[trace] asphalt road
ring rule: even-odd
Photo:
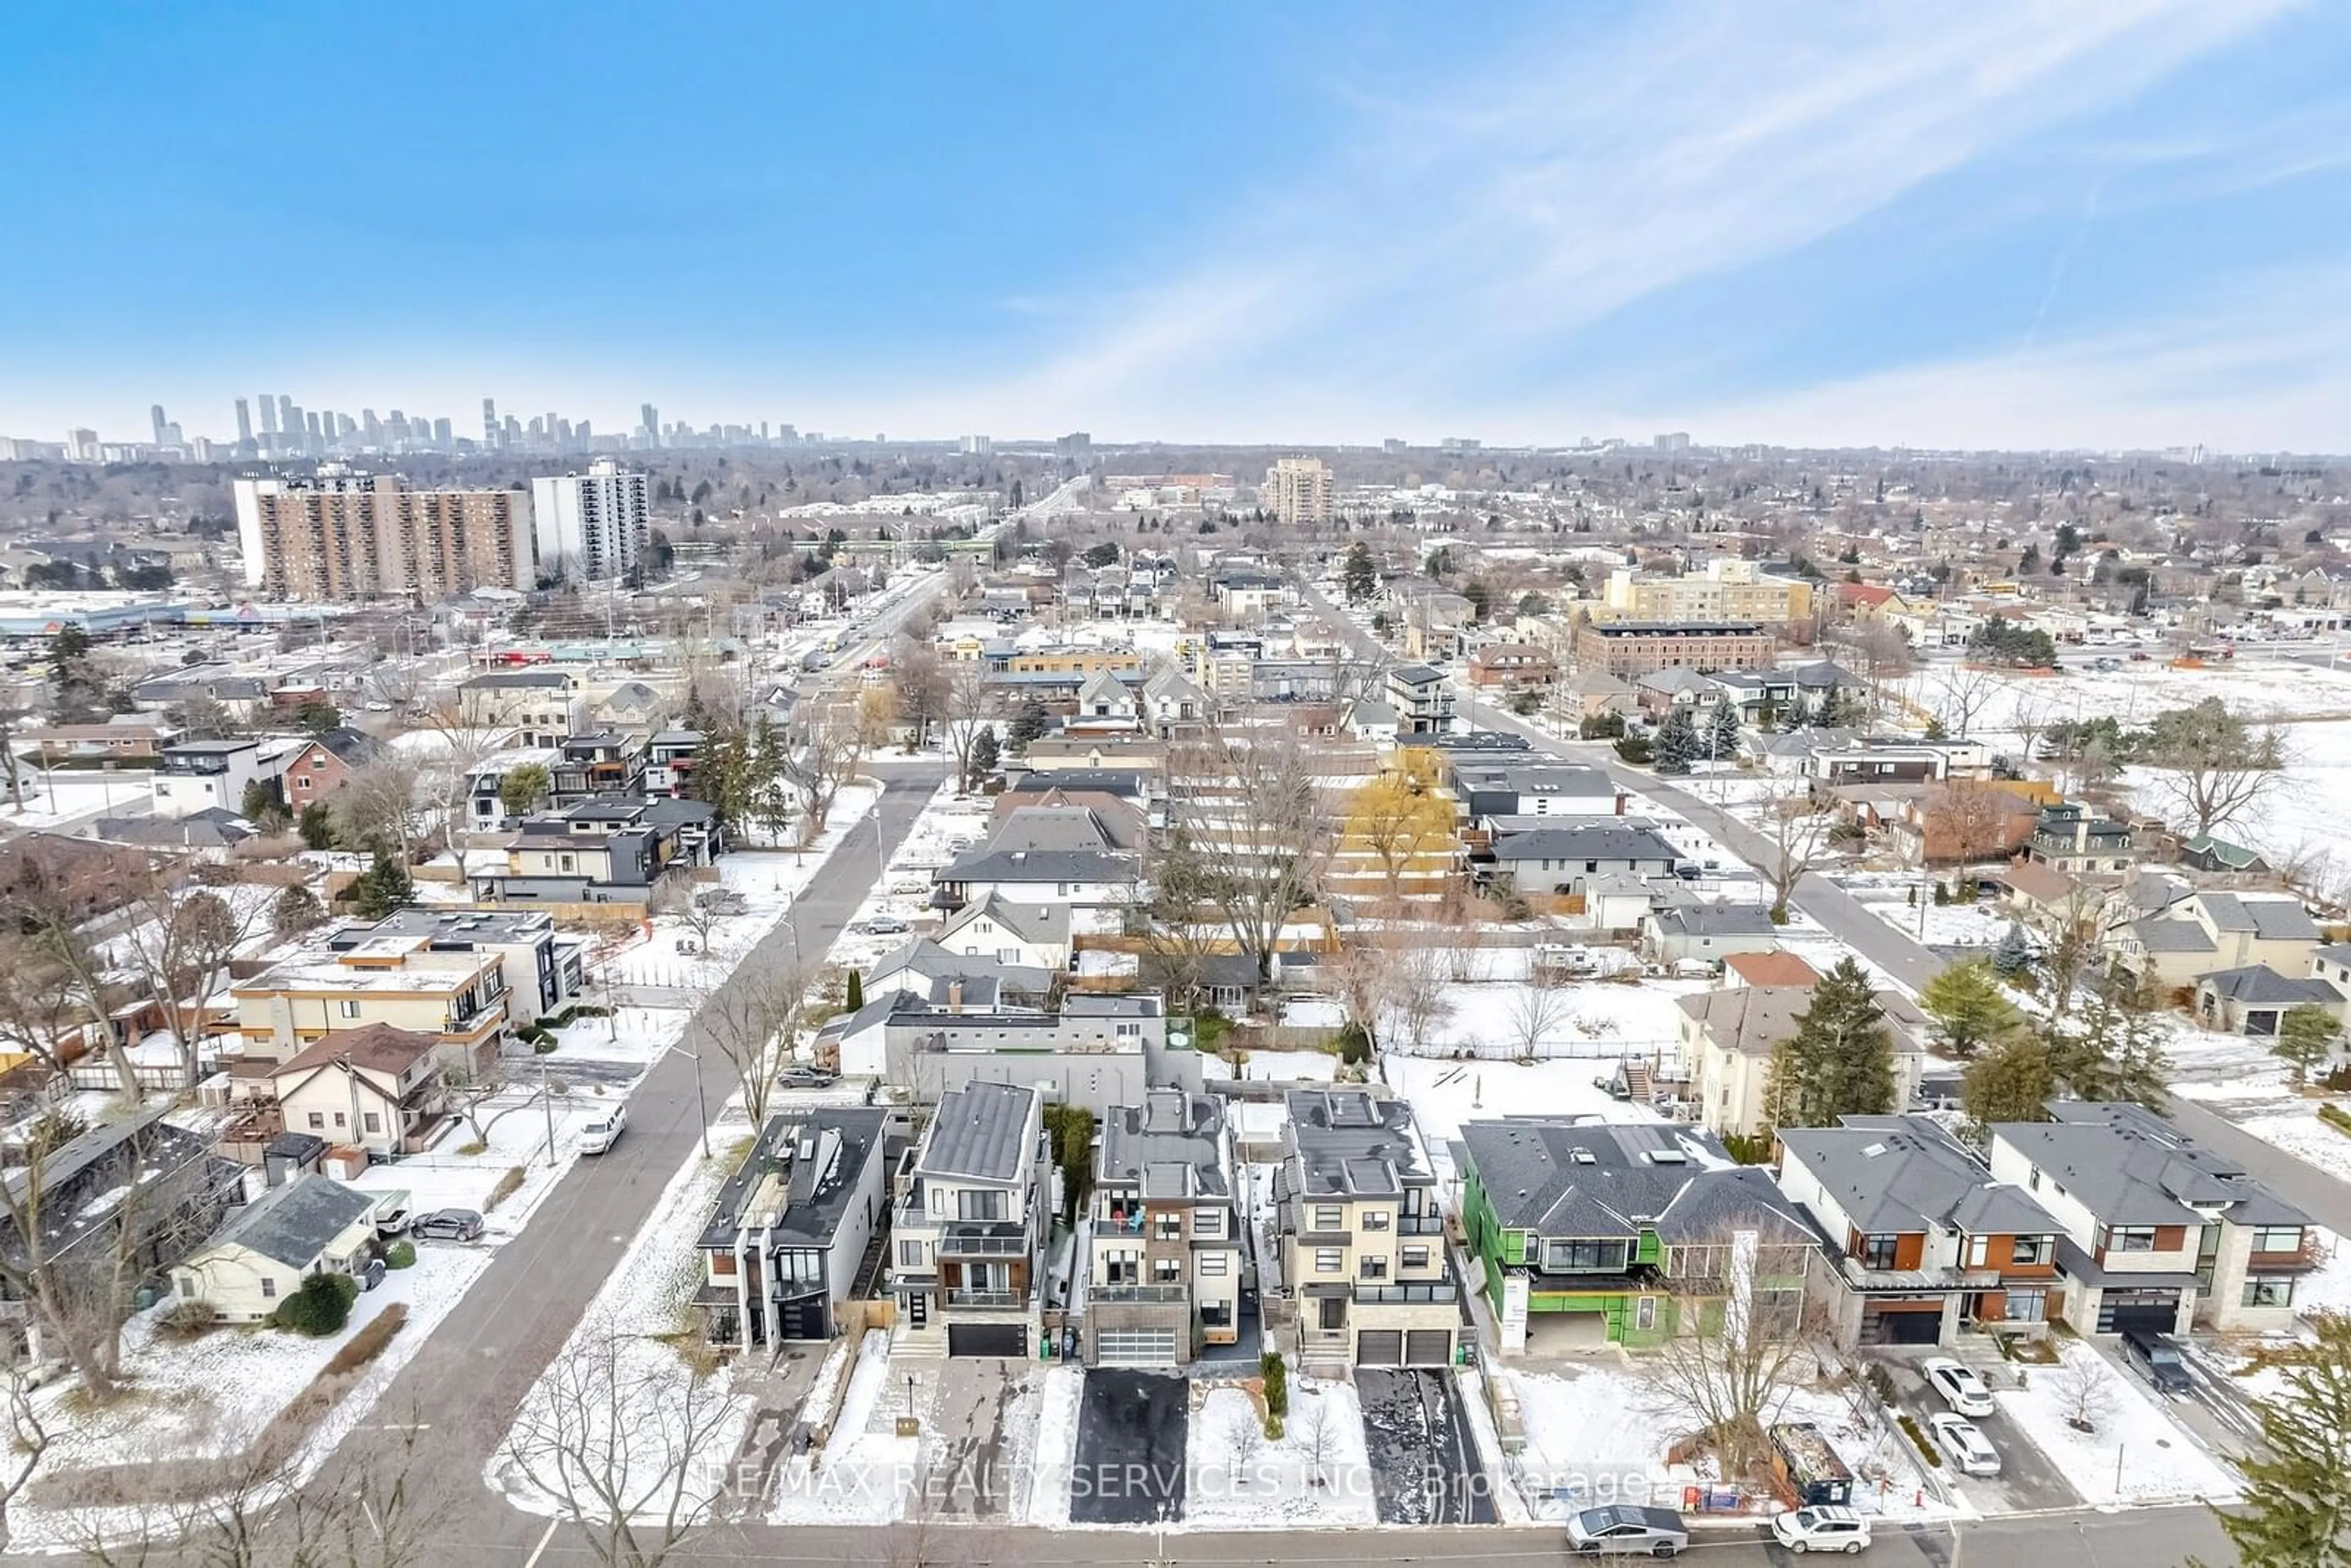
[[[521,1542],[517,1561],[546,1524],[513,1511],[485,1490],[480,1478],[530,1386],[556,1354],[681,1166],[696,1154],[700,1137],[695,1061],[674,1052],[657,1061],[630,1100],[630,1131],[609,1154],[576,1164],[400,1374],[375,1408],[372,1424],[425,1427],[423,1485],[449,1495],[449,1525],[487,1555],[446,1561],[507,1561],[495,1551]],[[942,764],[927,760],[872,766],[885,788],[874,810],[852,831],[796,901],[793,917],[808,951],[827,949],[868,894],[877,876],[876,831],[883,835],[883,858],[902,841],[946,773]],[[788,964],[791,935],[779,925],[744,958],[736,977]],[[705,1049],[699,1063],[706,1101],[715,1107],[737,1088],[724,1056]],[[689,1051],[709,1044],[709,1032],[698,1017],[684,1037]],[[705,1006],[716,1008],[737,979],[731,976]]]

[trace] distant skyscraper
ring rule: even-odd
[[[641,418],[640,432],[652,444],[660,444],[661,432],[656,406],[650,402],[641,404]]]
[[[307,432],[311,450],[315,452],[323,448],[325,438],[322,433],[320,415],[317,413],[309,413],[305,415]]]
[[[160,447],[167,444],[167,418],[163,406],[158,403],[151,406],[151,422],[154,444]]]
[[[99,444],[97,432],[87,428],[76,428],[68,431],[68,455],[72,459],[85,462],[97,460]]]
[[[250,409],[247,399],[240,397],[235,400],[235,409],[237,437],[240,444],[250,444],[254,438]],[[265,418],[267,405],[265,399]]]
[[[1268,473],[1261,492],[1261,504],[1281,522],[1293,527],[1327,525],[1332,516],[1331,475],[1320,458],[1280,458]]]
[[[540,572],[584,581],[608,580],[627,576],[640,562],[650,530],[649,484],[645,474],[623,472],[613,459],[604,458],[592,462],[588,472],[532,480],[532,506]]]
[[[275,436],[279,431],[277,402],[270,394],[264,393],[258,398],[261,433],[265,436]]]
[[[437,446],[447,448],[453,446],[453,424],[447,417],[435,419],[433,423],[433,440]]]
[[[986,435],[966,435],[959,440],[962,455],[983,456],[991,455],[993,450],[992,438]]]
[[[500,443],[500,431],[494,398],[485,397],[482,402],[484,440],[486,447],[496,448]]]

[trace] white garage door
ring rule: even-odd
[[[1129,1366],[1160,1366],[1175,1364],[1178,1359],[1177,1331],[1173,1328],[1107,1328],[1097,1331],[1096,1364]]]

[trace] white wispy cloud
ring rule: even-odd
[[[2116,0],[1857,7],[1717,0],[1643,11],[1618,31],[1534,39],[1510,62],[1387,93],[1356,84],[1364,129],[1355,152],[1315,182],[1233,215],[1229,232],[1203,237],[1207,266],[1173,268],[1165,285],[1123,301],[1026,371],[940,390],[912,416],[1000,428],[1092,427],[1174,436],[1363,437],[1370,423],[1503,413],[1562,336],[1664,291],[1799,249],[1988,152],[2125,99],[2276,16],[2283,0]]]

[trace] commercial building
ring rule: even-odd
[[[598,459],[584,473],[533,479],[532,502],[539,570],[550,576],[559,575],[580,581],[604,581],[626,577],[640,566],[650,535],[650,493],[648,476],[641,472],[624,472],[613,459]]]
[[[1332,516],[1332,476],[1321,459],[1302,457],[1279,458],[1267,473],[1261,495],[1262,507],[1280,522],[1293,527],[1328,525]]]
[[[390,599],[426,604],[488,587],[526,591],[536,585],[538,566],[529,500],[507,489],[415,490],[396,476],[354,473],[329,465],[314,479],[239,479],[233,488],[247,585],[265,598],[309,601],[343,601]]]
[[[1809,622],[1813,610],[1812,585],[1801,580],[1779,578],[1761,572],[1753,561],[1729,557],[1711,559],[1698,570],[1680,576],[1656,575],[1621,567],[1610,572],[1594,620],[1673,622],[1754,621],[1793,630]]]
[[[1772,664],[1777,640],[1761,622],[1750,621],[1697,622],[1630,620],[1609,622],[1594,620],[1578,624],[1573,641],[1575,667],[1627,679],[1670,667],[1703,671],[1746,669]]]

